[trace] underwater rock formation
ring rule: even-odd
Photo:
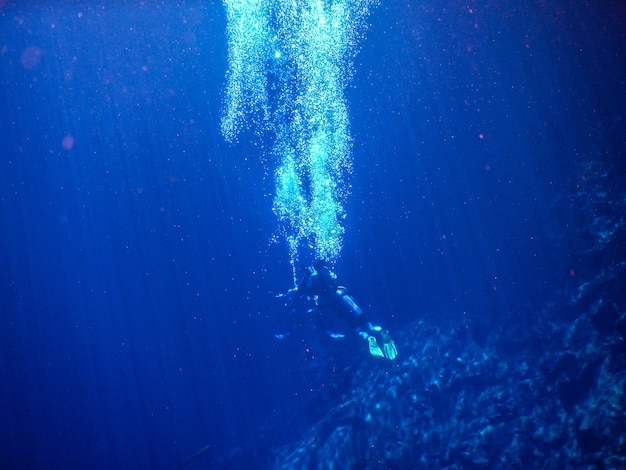
[[[578,236],[583,260],[593,267],[593,275],[557,293],[529,322],[503,325],[478,343],[466,330],[431,325],[418,321],[395,339],[401,354],[392,365],[387,360],[374,370],[371,361],[365,361],[355,373],[352,389],[315,425],[302,435],[299,441],[275,451],[273,469],[401,469],[434,468],[443,469],[626,468],[626,293],[626,260],[623,244],[625,228],[624,209],[626,198],[619,186],[610,182],[618,177],[611,169],[594,162],[585,169],[584,184],[577,184],[577,191],[571,201],[580,209],[586,219]]]

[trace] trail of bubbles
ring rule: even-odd
[[[229,69],[227,73],[226,101],[227,105],[222,117],[221,128],[223,134],[228,141],[234,140],[246,122],[247,115],[256,126],[262,126],[268,119],[267,76],[266,63],[268,51],[271,47],[271,30],[267,13],[270,0],[230,0],[226,2],[228,45],[228,55]]]
[[[275,172],[276,189],[274,211],[279,220],[281,231],[288,242],[292,263],[296,262],[302,243],[307,243],[316,258],[334,261],[340,254],[344,229],[341,224],[344,214],[343,205],[349,190],[346,178],[351,171],[351,140],[349,130],[348,113],[344,90],[352,72],[351,59],[356,51],[356,44],[365,26],[365,19],[377,0],[288,0],[272,2],[268,0],[225,0],[228,24],[229,70],[227,75],[226,106],[222,120],[222,132],[229,141],[234,140],[243,127],[251,124],[254,129],[271,129],[276,135],[272,153],[278,162]]]

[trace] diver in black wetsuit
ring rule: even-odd
[[[285,298],[285,305],[291,309],[292,317],[295,323],[299,323],[298,319],[304,314],[317,314],[318,321],[323,324],[323,319],[329,311],[346,322],[364,338],[368,340],[369,352],[376,357],[386,357],[392,360],[397,357],[397,349],[387,330],[383,331],[382,327],[372,325],[367,319],[364,313],[344,286],[338,284],[336,275],[328,268],[322,259],[313,266],[305,267],[305,274],[296,287],[285,294],[277,296]],[[383,348],[379,347],[373,332],[381,332]],[[340,338],[344,335],[327,331],[332,338]],[[275,336],[278,338],[285,338],[286,334]]]

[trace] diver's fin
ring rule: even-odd
[[[367,339],[368,341],[370,354],[375,357],[385,357],[384,353],[378,345],[375,337],[370,335]]]
[[[398,353],[396,346],[388,331],[382,333],[383,348],[384,352],[384,356],[391,360],[393,360],[397,357]]]

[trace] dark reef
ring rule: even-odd
[[[343,469],[479,469],[578,468],[607,469],[626,468],[626,293],[625,220],[626,198],[616,169],[594,162],[586,165],[582,181],[573,185],[573,196],[566,198],[584,218],[580,231],[574,234],[581,264],[586,264],[586,278],[558,290],[540,312],[535,312],[530,326],[527,317],[483,332],[480,341],[465,327],[441,327],[417,321],[396,338],[401,354],[394,363],[365,361],[353,373],[352,387],[320,421],[305,432],[298,441],[274,451],[272,468]]]

